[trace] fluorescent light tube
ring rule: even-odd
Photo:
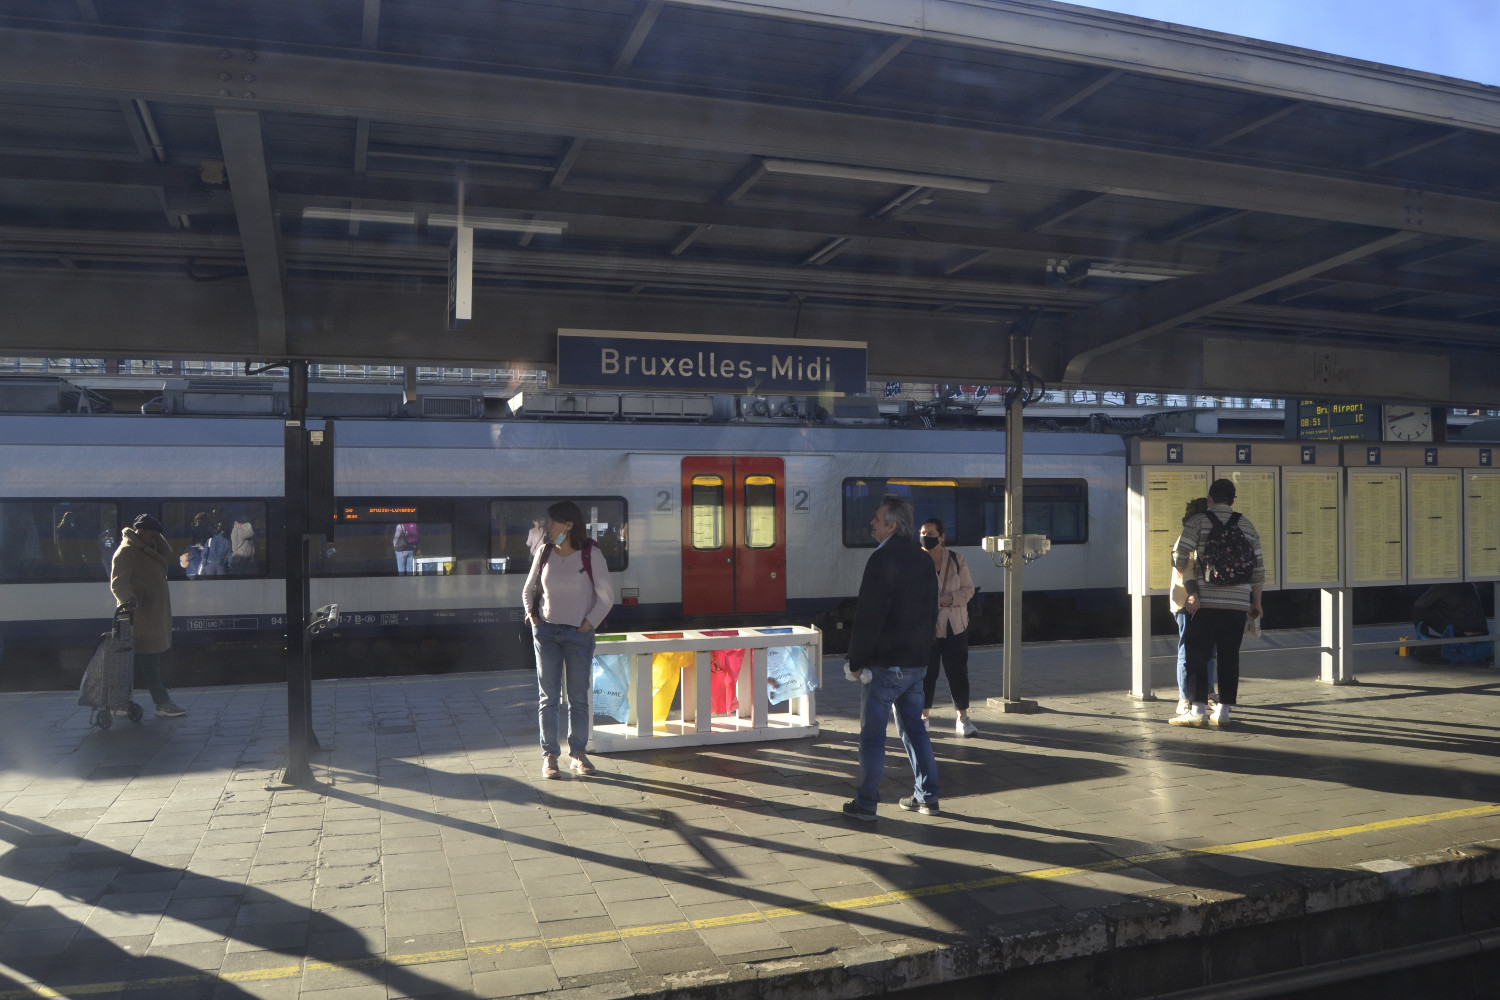
[[[465,215],[462,222],[464,226],[477,230],[488,230],[555,235],[561,235],[567,227],[567,222],[534,221]],[[457,228],[459,221],[456,215],[430,214],[427,221],[429,227],[446,228]]]
[[[872,168],[804,161],[765,159],[762,166],[768,173],[851,180],[921,187],[978,194],[988,194],[992,186],[990,182],[936,175],[920,174]]]
[[[304,219],[382,223],[404,225],[412,225],[415,221],[415,213],[358,209],[330,208],[312,206],[304,208],[302,215]]]

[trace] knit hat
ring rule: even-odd
[[[162,532],[162,525],[156,518],[148,514],[141,514],[134,521],[132,527],[137,531],[149,530],[158,532]]]

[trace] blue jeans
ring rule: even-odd
[[[1184,610],[1175,613],[1179,638],[1177,650],[1177,679],[1179,699],[1188,701],[1187,666],[1187,649],[1184,636],[1189,616]],[[1216,681],[1216,656],[1210,655],[1207,665],[1208,687],[1209,694],[1215,694],[1217,690]]]
[[[862,686],[859,754],[860,782],[853,799],[859,808],[873,811],[880,800],[880,785],[883,777],[888,723],[894,706],[898,731],[912,766],[914,777],[914,796],[919,803],[937,805],[939,792],[936,764],[927,727],[921,716],[924,700],[923,683],[926,669],[922,667],[908,668],[872,668],[873,680]]]
[[[538,622],[533,628],[539,695],[539,721],[541,744],[544,754],[559,755],[558,733],[561,711],[561,694],[565,679],[568,701],[568,738],[570,754],[582,754],[586,749],[590,733],[591,719],[589,700],[595,635],[593,631],[581,632],[575,627]]]
[[[414,550],[399,550],[395,552],[395,556],[398,574],[403,575],[411,575],[415,573],[415,555]]]

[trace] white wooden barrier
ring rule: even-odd
[[[822,637],[819,629],[808,626],[775,626],[600,635],[593,655],[632,655],[629,689],[630,714],[627,723],[594,724],[588,749],[602,753],[653,748],[795,738],[817,735],[816,692],[787,700],[785,712],[773,712],[767,685],[767,653],[772,647],[803,646],[820,688],[822,683]],[[682,670],[679,686],[680,708],[664,719],[652,719],[652,661],[654,653],[694,652],[694,668]],[[711,714],[711,654],[714,650],[748,650],[737,685],[738,711],[733,714]],[[593,686],[589,687],[592,713]]]

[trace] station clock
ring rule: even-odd
[[[1405,404],[1387,404],[1383,406],[1382,421],[1382,439],[1389,442],[1429,442],[1433,440],[1433,412],[1431,407]]]

